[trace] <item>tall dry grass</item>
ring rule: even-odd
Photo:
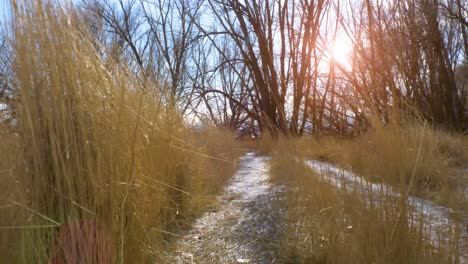
[[[155,263],[164,256],[165,240],[175,225],[187,222],[206,208],[206,204],[233,170],[238,152],[233,136],[227,131],[210,130],[196,133],[184,126],[182,118],[173,107],[167,106],[157,84],[137,78],[123,64],[118,64],[108,57],[105,62],[97,53],[85,32],[79,30],[71,10],[38,1],[24,1],[14,8],[13,37],[12,41],[16,92],[16,125],[7,138],[2,138],[2,144],[11,144],[12,148],[1,149],[1,168],[8,168],[9,182],[2,181],[2,191],[7,194],[2,200],[1,240],[0,253],[7,252],[11,263]],[[18,155],[13,155],[14,149],[18,149]]]
[[[367,197],[362,193],[356,192],[351,189],[339,189],[325,181],[321,180],[321,176],[317,174],[302,163],[300,157],[303,147],[290,140],[280,140],[277,144],[275,153],[272,160],[272,171],[275,181],[280,181],[290,187],[286,198],[288,211],[286,218],[286,226],[279,255],[282,263],[457,263],[460,252],[456,245],[457,237],[455,233],[448,237],[443,237],[435,244],[430,243],[427,236],[424,232],[425,227],[424,215],[415,216],[408,213],[408,204],[403,200],[389,196],[379,202],[366,200],[380,197],[385,194],[374,195]],[[411,224],[412,221],[407,220],[409,216],[423,219],[420,225]]]
[[[17,198],[17,191],[19,188],[19,182],[16,181],[16,176],[14,170],[18,155],[18,135],[12,131],[12,128],[4,124],[0,124],[0,138],[2,142],[0,145],[0,177],[1,181],[0,186],[0,227],[9,225],[14,222],[19,223],[15,220],[24,216],[17,210],[13,207],[15,207],[10,201]],[[4,228],[6,229],[0,229],[0,256],[5,259],[12,259],[16,248],[15,241],[18,241],[20,235],[17,230],[10,229]]]
[[[306,137],[298,139],[279,139],[273,148],[272,170],[275,180],[289,185],[291,190],[287,195],[288,207],[285,236],[282,241],[282,251],[283,261],[287,263],[458,263],[461,252],[457,245],[459,241],[459,230],[454,230],[448,235],[442,235],[437,242],[429,242],[428,235],[424,230],[428,230],[430,225],[426,216],[409,214],[409,206],[404,195],[399,199],[383,193],[369,196],[351,189],[340,189],[322,180],[320,176],[301,163],[301,159],[316,159],[329,161],[354,172],[375,182],[389,184],[404,194],[411,193],[451,207],[455,220],[467,210],[466,194],[454,182],[459,175],[457,171],[468,163],[468,146],[466,136],[454,134],[430,127],[418,118],[414,118],[404,121],[384,123],[375,119],[368,131],[354,138],[342,139],[334,137]],[[411,224],[416,216],[419,225]],[[379,202],[373,201],[368,199],[379,199]]]
[[[412,193],[431,199],[437,202],[455,207],[465,207],[464,194],[457,191],[457,187],[454,183],[460,176],[460,171],[468,162],[468,136],[458,135],[430,127],[421,121],[414,120],[403,124],[389,123],[384,125],[377,122],[364,134],[350,139],[338,139],[330,137],[314,138],[305,138],[296,143],[302,156],[312,159],[323,159],[337,164],[353,171],[376,182],[385,182],[406,191],[414,173],[413,182],[411,188]],[[417,153],[420,145],[421,151],[418,157]]]

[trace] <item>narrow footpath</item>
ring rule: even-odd
[[[280,199],[280,193],[285,189],[274,185],[270,182],[268,157],[258,156],[254,153],[250,152],[240,159],[240,168],[225,188],[224,193],[217,198],[219,205],[217,210],[205,214],[197,220],[189,234],[180,239],[176,244],[176,252],[174,263],[277,263],[275,253],[277,251],[279,236],[281,232],[281,221],[284,212],[277,208],[273,208],[272,204],[278,204],[274,200]]]
[[[223,193],[217,197],[218,203],[217,209],[201,216],[195,223],[192,229],[175,243],[175,254],[170,257],[169,263],[249,263],[264,264],[279,263],[277,256],[280,237],[285,228],[286,207],[283,203],[285,187],[274,184],[270,181],[269,168],[270,157],[260,156],[253,152],[249,152],[240,159],[239,169],[224,189]],[[417,226],[423,223],[428,238],[431,243],[436,243],[450,232],[458,231],[460,237],[458,246],[462,254],[456,262],[461,263],[468,263],[468,218],[466,214],[462,215],[461,221],[454,221],[451,216],[452,210],[417,197],[408,196],[408,203],[411,208],[408,220]],[[364,178],[325,162],[310,160],[305,162],[311,169],[318,172],[322,181],[327,181],[339,189],[350,189],[362,193],[367,203],[379,203],[384,199],[401,197],[400,193],[387,185],[368,182]]]

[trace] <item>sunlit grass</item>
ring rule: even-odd
[[[275,181],[287,184],[290,190],[286,197],[288,212],[286,219],[286,229],[279,255],[285,263],[457,263],[460,250],[457,246],[458,238],[456,231],[448,237],[441,237],[435,242],[430,242],[425,231],[430,225],[431,219],[427,219],[425,215],[413,215],[408,213],[409,208],[405,198],[396,198],[383,193],[369,197],[353,189],[338,188],[322,180],[322,177],[302,163],[303,151],[312,145],[306,146],[288,140],[279,140],[275,147],[275,153],[272,160],[272,171]],[[317,152],[322,157],[329,151]],[[418,225],[413,224],[413,217],[417,218]],[[335,149],[339,149],[341,145],[337,144]]]
[[[459,196],[464,194],[457,193],[456,188],[453,183],[460,175],[460,171],[468,162],[467,136],[453,134],[440,130],[436,130],[422,123],[415,123],[404,125],[389,124],[384,126],[374,126],[365,133],[355,138],[347,139],[338,139],[330,137],[316,138],[304,138],[297,144],[302,155],[309,158],[327,160],[349,169],[375,182],[383,182],[406,190],[414,173],[413,182],[411,189],[412,193],[431,199],[437,202],[455,207],[466,206]],[[416,162],[419,147],[421,148],[419,158]]]
[[[85,32],[79,30],[68,10],[27,1],[15,9],[13,48],[16,93],[16,126],[2,130],[1,162],[2,178],[2,193],[1,248],[2,258],[7,257],[14,263],[154,263],[163,255],[168,230],[177,223],[184,223],[201,213],[235,167],[235,159],[239,151],[231,133],[215,129],[196,133],[184,126],[182,118],[175,109],[165,103],[157,83],[138,78],[122,64],[117,64],[108,57],[105,62],[94,49]]]

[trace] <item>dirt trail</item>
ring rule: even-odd
[[[276,263],[277,242],[281,231],[281,221],[284,211],[272,207],[280,197],[283,188],[273,185],[269,180],[269,158],[255,155],[257,154],[250,152],[240,159],[240,167],[237,173],[226,187],[223,194],[217,198],[219,202],[219,206],[217,210],[205,214],[197,220],[189,234],[178,240],[176,244],[176,255],[171,263]]]

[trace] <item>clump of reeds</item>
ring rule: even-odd
[[[19,194],[8,201],[23,217],[3,226],[21,235],[6,236],[15,251],[13,261],[25,263],[143,263],[156,261],[161,257],[165,239],[171,226],[180,219],[189,218],[203,210],[202,200],[221,186],[204,184],[221,175],[228,175],[233,170],[236,153],[234,139],[230,133],[220,131],[205,144],[213,147],[206,153],[194,132],[184,126],[182,118],[174,107],[166,103],[156,83],[139,78],[123,64],[117,64],[110,56],[100,57],[85,31],[80,30],[70,9],[39,1],[25,1],[14,7],[12,48],[14,55],[16,131],[19,153],[15,160],[14,175],[19,187]]]
[[[444,237],[435,244],[429,241],[424,231],[426,227],[424,219],[419,225],[412,224],[411,216],[408,212],[409,208],[405,198],[397,199],[382,193],[377,193],[369,197],[351,188],[339,188],[324,181],[320,175],[313,171],[302,163],[301,150],[302,146],[290,140],[280,140],[276,147],[276,152],[272,160],[272,171],[275,180],[288,184],[290,190],[286,196],[288,212],[286,219],[286,227],[279,256],[284,263],[451,263],[457,260],[459,252],[456,246],[457,242],[456,233],[451,237]]]
[[[449,198],[441,196],[441,191],[446,189],[450,184],[450,178],[457,175],[460,168],[468,162],[468,150],[466,144],[466,137],[433,128],[418,119],[402,123],[391,122],[386,124],[376,122],[368,131],[356,137],[345,139],[338,139],[330,137],[303,139],[299,145],[301,154],[310,158],[327,160],[354,171],[360,175],[377,182],[384,182],[400,188],[405,191],[413,177],[411,192],[421,194],[443,202]]]

